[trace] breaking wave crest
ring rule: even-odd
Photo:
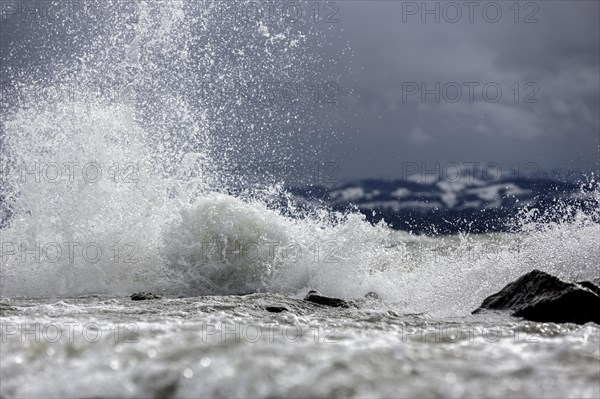
[[[577,213],[563,222],[548,223],[523,215],[518,233],[469,236],[425,237],[392,230],[384,222],[371,226],[359,212],[336,213],[320,206],[302,206],[269,176],[263,174],[258,185],[252,170],[231,172],[232,163],[249,164],[271,153],[288,162],[297,156],[295,149],[316,153],[319,149],[306,144],[293,121],[302,116],[302,108],[267,107],[246,103],[215,104],[197,96],[204,88],[202,82],[231,81],[250,83],[258,76],[271,80],[304,79],[318,62],[311,28],[276,21],[250,20],[237,30],[225,28],[213,9],[193,10],[193,2],[156,2],[151,5],[143,1],[125,18],[120,12],[96,25],[92,43],[78,43],[79,58],[71,63],[58,64],[54,70],[25,75],[13,74],[13,97],[6,97],[8,111],[2,121],[2,263],[0,286],[3,297],[31,296],[35,297],[130,293],[142,290],[174,295],[235,294],[274,291],[298,296],[312,287],[333,296],[358,297],[371,291],[410,310],[456,314],[470,311],[482,298],[533,267],[570,279],[597,279],[600,255],[598,215]],[[46,93],[67,91],[78,95],[52,102]],[[117,87],[124,96],[114,97],[104,89]],[[598,187],[591,201],[600,202]]]

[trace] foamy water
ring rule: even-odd
[[[303,116],[301,107],[247,103],[213,104],[214,98],[199,98],[203,82],[303,79],[320,60],[313,50],[323,44],[310,26],[292,26],[283,20],[251,20],[234,29],[227,28],[214,8],[204,7],[201,13],[187,2],[140,2],[131,13],[109,12],[99,24],[69,34],[85,37],[75,48],[77,62],[58,64],[45,73],[15,74],[2,123],[3,210],[10,216],[1,232],[0,313],[2,317],[1,396],[106,397],[291,396],[599,397],[599,327],[527,323],[508,317],[489,318],[469,316],[484,298],[534,267],[569,280],[598,280],[600,226],[584,212],[561,223],[544,223],[522,215],[517,233],[426,237],[393,230],[384,224],[370,225],[358,212],[336,213],[317,205],[305,208],[269,175],[230,166],[251,163],[272,153],[289,163],[299,151],[318,152],[308,138],[297,139],[295,120]],[[318,309],[297,301],[311,288],[336,297],[358,298],[375,291],[382,301],[362,300],[360,309],[344,311]],[[139,290],[163,294],[168,299],[140,304],[130,302],[126,296]],[[265,312],[264,306],[282,303],[292,311],[275,315]],[[78,95],[52,102],[46,93],[68,90]],[[249,325],[262,332],[256,340]],[[567,212],[557,203],[555,213]]]
[[[223,296],[153,301],[139,304],[123,298],[92,298],[55,301],[2,300],[3,336],[1,357],[2,397],[78,397],[91,394],[96,397],[269,397],[277,396],[318,397],[545,397],[594,398],[600,394],[598,385],[600,333],[597,325],[580,326],[525,322],[500,318],[433,318],[426,314],[408,315],[398,311],[396,304],[363,301],[361,310],[329,310],[269,293],[238,297]],[[291,312],[272,314],[263,310],[268,305],[287,306]]]

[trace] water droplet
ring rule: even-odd
[[[210,358],[204,357],[200,360],[200,363],[202,367],[207,367],[209,366],[211,362]]]
[[[189,379],[190,378],[192,377],[194,373],[193,372],[190,368],[186,368],[183,372],[184,377]]]
[[[446,383],[447,382],[451,384],[455,383],[457,380],[457,378],[455,374],[453,373],[447,373],[445,376]]]

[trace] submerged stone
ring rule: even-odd
[[[307,294],[304,299],[306,301],[326,306],[334,307],[338,307],[349,308],[350,306],[348,302],[342,299],[332,297],[322,296],[319,292],[315,290],[310,290]]]
[[[289,310],[285,307],[281,306],[269,306],[265,308],[268,312],[277,313],[283,312]]]
[[[131,295],[131,300],[147,300],[158,299],[162,299],[161,295],[156,295],[151,293],[139,292],[140,293],[135,293]]]
[[[374,292],[370,291],[372,292],[368,292],[365,296],[365,298],[373,300],[379,300],[380,298],[378,294]]]

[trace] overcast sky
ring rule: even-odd
[[[323,70],[335,77],[340,88],[340,104],[327,108],[333,125],[332,138],[313,143],[324,148],[318,159],[308,159],[307,162],[335,162],[340,166],[335,175],[341,179],[373,177],[382,178],[402,178],[403,165],[409,164],[431,169],[438,163],[441,168],[450,163],[472,163],[500,165],[504,169],[519,168],[530,174],[532,162],[541,169],[553,168],[598,170],[600,123],[600,1],[520,1],[479,2],[339,0],[330,3],[338,8],[333,18],[337,23],[319,22],[317,28],[325,28],[321,50],[325,61]],[[23,41],[23,31],[11,31],[11,24],[3,24],[2,47],[13,41]],[[47,46],[26,53],[46,64],[54,49]],[[335,10],[320,3],[320,18]],[[13,63],[28,63],[24,54],[11,57]],[[307,16],[312,10],[308,2],[303,9]],[[24,47],[36,46],[33,40]]]
[[[349,177],[397,177],[403,162],[416,162],[433,168],[436,163],[495,162],[509,169],[516,161],[521,165],[534,161],[540,168],[593,169],[598,168],[600,71],[599,66],[599,1],[552,1],[520,2],[517,15],[512,1],[479,2],[470,9],[462,2],[426,2],[429,10],[439,7],[439,24],[434,13],[422,15],[421,2],[384,1],[339,1],[338,22],[329,33],[340,38],[332,42],[332,48],[342,48],[346,41],[353,53],[337,64],[342,91],[347,90],[340,109],[345,123],[337,128],[341,134],[332,152],[340,165],[340,174]],[[433,92],[421,98],[422,83]],[[440,84],[438,103],[435,98],[436,82]],[[457,86],[462,87],[462,97],[457,100]]]

